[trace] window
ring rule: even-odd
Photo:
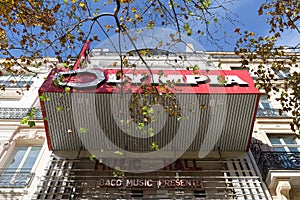
[[[269,139],[273,147],[274,151],[279,152],[300,152],[300,144],[297,143],[297,139],[296,138],[291,136],[292,137],[282,137],[270,136]]]
[[[282,79],[290,78],[290,71],[288,70],[274,70],[274,72],[277,77],[275,78]]]
[[[258,110],[256,116],[259,117],[280,117],[279,110],[273,108],[271,103],[267,97],[267,95],[261,95],[259,102],[259,105]],[[285,115],[286,114],[282,115],[285,116]]]
[[[0,187],[23,187],[27,186],[30,182],[31,178],[31,170],[34,165],[37,158],[40,152],[41,148],[41,146],[18,146],[6,166],[2,171],[1,169],[0,180]]]
[[[297,139],[296,137],[290,136],[281,137],[279,136],[270,136],[269,139],[273,147],[274,152],[275,150],[275,155],[279,162],[281,167],[285,169],[291,169],[298,168],[300,159],[299,161],[300,144],[298,144]]]
[[[261,95],[259,103],[259,107],[262,109],[271,109],[272,108],[271,103],[268,99],[266,95]]]

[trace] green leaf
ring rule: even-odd
[[[28,124],[30,128],[34,127],[35,126],[35,122],[33,121],[28,121]]]
[[[62,111],[64,109],[60,106],[58,106],[57,109],[57,111]]]
[[[27,116],[31,119],[35,117],[34,116],[36,111],[37,110],[33,109],[28,113],[27,112]]]
[[[93,161],[96,159],[96,156],[93,154],[90,155],[90,160]]]
[[[203,0],[202,3],[205,9],[207,9],[210,5],[211,4],[210,0]]]
[[[65,91],[67,94],[71,94],[70,93],[71,88],[69,87],[65,87]]]
[[[43,94],[39,97],[41,101],[49,101],[50,99],[51,98],[47,98],[45,94]]]
[[[149,19],[148,25],[147,23],[146,29],[152,29],[153,28],[155,24],[154,21],[150,20]]]
[[[59,82],[57,78],[53,79],[53,81],[55,86],[59,86]]]
[[[191,36],[192,34],[192,30],[189,25],[188,23],[185,23],[183,27],[187,33],[187,36]]]
[[[68,64],[64,62],[63,64],[62,62],[63,67],[67,68],[68,66]]]
[[[148,107],[147,106],[143,106],[142,109],[143,111],[147,111]]]
[[[153,114],[154,112],[152,106],[148,111],[149,114]]]
[[[193,66],[193,71],[199,70],[199,67],[196,65]]]
[[[184,29],[187,31],[189,28],[189,24],[187,23],[184,24]]]
[[[114,153],[118,155],[123,155],[123,152],[119,151],[115,151]]]
[[[23,117],[21,121],[21,124],[27,124],[28,122],[28,117]]]
[[[145,127],[144,123],[140,122],[142,123],[138,123],[138,128],[139,130],[143,129],[144,125]]]
[[[156,142],[152,142],[150,145],[150,149],[153,150],[157,151],[159,148],[158,144]]]
[[[116,177],[124,175],[124,172],[121,171],[121,167],[117,166],[115,166],[115,171],[113,172],[113,176]]]
[[[79,130],[79,133],[87,133],[88,129],[83,127],[82,126]]]

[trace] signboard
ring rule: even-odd
[[[202,181],[198,179],[177,178],[163,179],[156,179],[158,180],[150,179],[142,179],[138,178],[134,179],[125,179],[127,178],[121,179],[110,179],[106,178],[108,179],[100,179],[98,182],[97,186],[106,188],[109,187],[117,188],[118,187],[126,187],[147,188],[202,188]]]
[[[152,70],[150,74],[148,70],[130,70],[124,69],[122,77],[120,75],[120,71],[116,69],[108,69],[104,70],[100,69],[92,69],[81,69],[69,71],[62,69],[53,70],[42,86],[39,92],[64,92],[64,87],[70,87],[75,92],[113,93],[116,92],[116,85],[120,83],[128,83],[127,86],[133,90],[130,91],[134,92],[141,87],[141,83],[145,82],[152,85],[156,85],[156,87],[168,85],[168,83],[172,83],[176,89],[175,93],[206,94],[214,94],[218,93],[235,94],[245,93],[250,94],[254,94],[258,93],[257,89],[254,86],[253,81],[246,70],[197,70],[196,72],[192,70]]]
[[[234,85],[243,86],[248,86],[248,83],[243,80],[237,75],[225,75],[224,77],[221,75],[209,75],[193,74],[191,75],[187,74],[183,75],[179,74],[166,74],[162,71],[160,71],[160,75],[158,74],[154,74],[150,75],[144,72],[125,73],[122,77],[118,77],[117,73],[109,73],[107,77],[106,83],[110,85],[115,85],[115,84],[124,82],[125,79],[129,80],[129,84],[139,85],[143,82],[150,78],[149,83],[156,85],[160,84],[164,85],[170,82],[174,83],[176,85],[182,85],[191,86],[201,84],[209,83],[210,86],[221,86],[221,85],[226,87]],[[101,83],[105,81],[104,72],[99,70],[87,69],[79,69],[70,71],[58,72],[55,74],[54,79],[58,84],[58,86],[65,86],[78,88],[97,87]],[[84,75],[89,76],[93,76],[96,78],[88,82],[83,83],[77,82],[63,82],[62,79],[69,76],[82,76]],[[224,79],[224,82],[220,81]]]

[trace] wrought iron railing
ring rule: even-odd
[[[7,107],[4,107],[0,108],[0,119],[21,119],[25,116],[30,112],[32,111],[32,108],[19,108]],[[36,111],[34,113],[35,117],[33,118],[38,119],[43,119],[42,113],[40,108],[35,108]]]
[[[18,172],[8,171],[7,169],[5,170],[0,170],[0,188],[23,188],[29,185],[34,175],[33,173],[27,172]]]
[[[300,153],[298,152],[284,152],[264,151],[260,151],[257,149],[252,147],[251,149],[252,153],[253,154],[259,169],[262,175],[264,180],[266,179],[268,174],[270,170],[300,170]]]
[[[288,117],[287,113],[283,112],[280,116],[279,109],[271,108],[258,108],[256,115],[256,117],[262,117],[283,118]]]

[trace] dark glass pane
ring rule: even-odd
[[[283,138],[284,142],[287,144],[297,144],[294,138]]]
[[[281,138],[269,138],[269,139],[272,145],[273,144],[281,144],[280,139]]]
[[[296,147],[289,147],[289,151],[292,152],[299,152],[298,148]]]

